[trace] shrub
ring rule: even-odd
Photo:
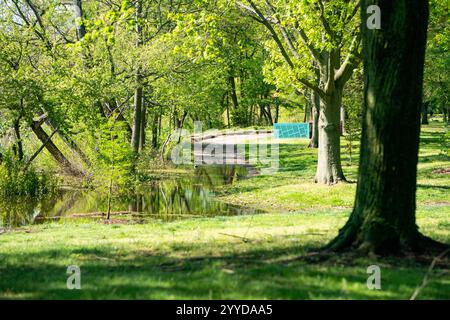
[[[39,173],[32,167],[26,168],[24,164],[16,159],[12,154],[7,153],[3,155],[2,163],[0,165],[0,197],[6,198],[17,197],[31,197],[40,198],[47,194],[52,193],[56,190],[56,180],[46,173]]]

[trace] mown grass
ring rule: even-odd
[[[91,299],[117,298],[122,299],[296,299],[408,299],[420,283],[428,266],[406,259],[394,259],[362,258],[349,260],[344,257],[335,257],[323,262],[312,262],[301,259],[309,249],[322,246],[335,235],[338,229],[346,220],[348,212],[336,211],[323,211],[313,213],[269,214],[254,216],[225,217],[179,221],[168,224],[155,222],[142,225],[106,225],[94,222],[76,223],[58,223],[35,226],[1,235],[0,258],[0,298],[51,299],[59,298],[68,299],[86,298]],[[439,210],[421,210],[418,215],[418,221],[422,231],[436,239],[449,242],[448,223],[449,207],[444,207]],[[431,282],[420,292],[419,299],[441,299],[450,298],[450,277],[443,275],[445,264],[438,264],[437,270],[431,277]],[[372,264],[380,265],[382,272],[382,290],[369,290],[366,285],[367,277],[366,268]],[[78,265],[81,269],[81,290],[67,290],[66,285],[66,270],[69,265]]]
[[[419,260],[406,257],[394,258],[332,256],[325,260],[316,259],[309,252],[324,245],[334,237],[349,215],[355,192],[355,183],[343,184],[331,187],[314,185],[311,181],[314,175],[315,151],[307,149],[305,141],[291,141],[281,146],[281,171],[274,175],[253,177],[222,189],[221,196],[223,200],[265,209],[267,214],[249,216],[202,218],[167,223],[155,221],[142,224],[104,224],[93,221],[67,221],[25,227],[0,234],[0,298],[5,299],[106,299],[386,299],[409,299],[427,271],[430,259]],[[439,241],[450,243],[450,209],[448,193],[449,176],[432,173],[434,169],[449,167],[448,159],[439,155],[439,136],[443,129],[439,124],[434,123],[424,129],[420,153],[417,223],[423,233]],[[438,263],[427,284],[418,295],[418,299],[450,299],[449,259]],[[369,290],[366,285],[367,267],[374,264],[381,267],[382,290]],[[81,290],[66,289],[67,269],[71,264],[81,267]],[[356,179],[356,165],[348,166],[343,154],[346,175],[351,180]]]
[[[345,176],[351,183],[332,186],[319,185],[314,183],[315,167],[317,156],[317,150],[308,148],[308,141],[304,139],[288,139],[280,141],[279,150],[280,165],[277,173],[270,175],[261,175],[247,180],[243,180],[231,186],[224,186],[219,192],[220,199],[226,202],[254,207],[260,209],[264,209],[270,212],[291,212],[332,208],[352,208],[356,190],[358,145],[354,143],[351,162],[348,150],[345,146],[346,142],[343,137],[341,145],[342,161]],[[422,128],[420,152],[419,158],[417,200],[419,206],[433,205],[437,203],[450,205],[450,175],[433,173],[434,170],[450,167],[449,157],[444,154],[441,146],[442,136],[445,129],[441,122],[436,121]]]

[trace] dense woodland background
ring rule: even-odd
[[[0,248],[0,298],[104,298],[211,299],[418,298],[448,298],[449,234],[450,84],[450,48],[449,7],[444,0],[238,0],[0,0]],[[308,122],[312,126],[310,139],[279,139],[279,171],[272,175],[260,174],[262,163],[240,166],[177,166],[170,161],[171,152],[180,141],[192,141],[181,129],[193,133],[195,121],[201,121],[203,130],[216,129],[220,132],[268,131],[276,122]],[[69,291],[61,277],[69,265],[80,265],[85,273],[82,291]],[[368,265],[380,265],[383,271],[383,290],[370,291],[366,285]],[[373,4],[382,10],[379,18]],[[244,145],[258,144],[246,139]]]
[[[174,128],[193,129],[193,121],[203,121],[203,129],[258,126],[269,126],[278,121],[304,121],[313,123],[312,147],[320,147],[318,130],[320,121],[336,126],[339,119],[344,121],[344,130],[357,138],[360,128],[362,101],[362,76],[358,4],[354,1],[241,1],[112,1],[2,0],[0,18],[0,129],[3,170],[36,169],[42,172],[62,169],[67,174],[94,180],[115,165],[117,177],[133,172],[140,157],[160,158],[157,154],[166,152]],[[443,1],[432,1],[426,64],[425,95],[423,122],[427,122],[427,113],[441,113],[447,122],[449,88],[448,23],[448,9]],[[334,129],[322,135],[322,147],[336,152],[320,152],[316,181],[326,183],[334,183],[345,179],[340,164],[338,130]],[[323,112],[323,117],[319,117],[321,103]]]

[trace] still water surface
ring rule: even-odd
[[[183,218],[193,218],[197,217],[252,214],[262,213],[258,210],[231,205],[220,201],[215,198],[215,189],[221,186],[232,184],[239,179],[245,179],[250,175],[254,174],[254,168],[241,166],[201,166],[196,169],[194,174],[155,181],[139,187],[138,191],[126,196],[112,199],[112,222],[130,221],[134,223],[144,222],[150,219],[157,219],[168,221]],[[62,189],[58,194],[37,203],[30,200],[20,200],[4,202],[0,202],[0,227],[16,227],[53,221],[72,219],[97,219],[104,220],[104,213],[107,209],[108,194],[92,190]]]

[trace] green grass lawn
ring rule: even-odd
[[[0,298],[74,299],[78,298],[201,299],[323,299],[408,299],[422,280],[427,268],[426,264],[403,259],[352,258],[335,257],[323,262],[313,262],[300,259],[309,249],[320,247],[335,235],[339,227],[345,222],[348,212],[336,211],[322,211],[313,213],[291,213],[189,220],[170,223],[153,223],[142,225],[106,225],[94,222],[41,225],[1,235],[0,259]],[[439,240],[449,242],[449,207],[443,207],[438,210],[421,210],[418,215],[418,222],[423,232]],[[450,276],[442,274],[444,266],[439,264],[429,283],[417,298],[426,299],[450,298]],[[81,290],[66,290],[66,267],[74,264],[81,268]],[[366,285],[368,266],[374,264],[381,266],[382,290],[369,290]]]
[[[219,192],[221,200],[235,204],[244,205],[272,212],[292,212],[330,208],[351,208],[355,197],[359,150],[357,148],[352,151],[352,157],[351,161],[346,145],[346,140],[342,139],[341,147],[343,170],[350,184],[339,184],[332,187],[314,184],[315,166],[317,155],[317,150],[307,148],[309,141],[305,139],[286,139],[286,142],[281,142],[279,148],[280,167],[278,173],[271,175],[262,175],[246,180],[240,181],[232,186],[225,186]],[[450,167],[449,157],[442,151],[442,136],[445,131],[442,122],[436,121],[422,128],[420,152],[419,158],[417,199],[419,207],[440,204],[450,205],[450,175],[432,173],[437,169]]]
[[[422,280],[428,268],[430,258],[413,259],[409,257],[394,258],[331,256],[324,260],[309,253],[311,249],[320,248],[335,236],[348,217],[353,201],[356,183],[342,184],[331,187],[313,185],[315,151],[307,149],[304,141],[291,141],[281,146],[281,171],[275,175],[254,177],[220,189],[220,196],[225,201],[264,209],[269,213],[251,216],[200,218],[167,223],[155,221],[144,224],[104,224],[93,221],[68,221],[20,228],[0,234],[0,298],[48,299],[107,298],[132,299],[402,299],[409,299]],[[441,155],[439,138],[444,129],[437,122],[424,128],[420,154],[417,222],[422,233],[450,244],[450,222],[449,175],[432,173],[434,169],[450,167],[447,157]],[[450,274],[448,260],[438,262],[429,282],[419,294],[418,299],[450,299]],[[381,267],[382,290],[369,290],[366,285],[367,267],[375,264]],[[68,290],[66,268],[74,264],[81,268],[81,290]],[[356,167],[347,165],[348,154],[343,153],[345,172],[350,180],[356,180]]]

